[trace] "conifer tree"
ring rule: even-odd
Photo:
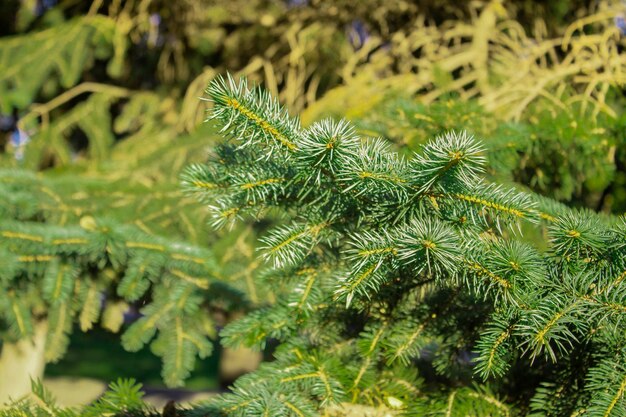
[[[143,198],[140,204],[133,204],[133,193],[126,194],[120,189],[112,196],[92,193],[90,180],[73,180],[72,187],[61,177],[44,179],[20,170],[0,171],[0,269],[0,331],[3,347],[0,357],[0,402],[23,394],[20,382],[28,383],[28,377],[41,377],[41,369],[28,369],[23,366],[40,359],[18,351],[9,357],[12,344],[24,347],[33,344],[42,346],[44,362],[58,362],[64,355],[75,327],[86,333],[98,324],[114,333],[123,330],[121,342],[125,350],[136,351],[150,343],[152,351],[163,359],[162,377],[168,386],[180,386],[194,368],[197,357],[203,358],[212,354],[216,327],[209,309],[243,308],[247,302],[239,290],[222,276],[222,270],[213,253],[205,247],[175,239],[175,227],[169,227],[169,236],[152,233],[158,227],[149,220],[157,210],[166,206],[167,201],[157,199],[158,189],[151,188],[151,198]],[[131,208],[146,214],[138,224],[131,224],[126,206],[129,199]],[[133,304],[141,315],[124,327],[124,316]],[[141,198],[140,190],[134,189],[135,197]]]
[[[400,156],[382,139],[361,139],[347,121],[322,120],[305,129],[262,88],[249,88],[245,80],[237,81],[230,77],[213,80],[206,91],[214,106],[211,116],[228,140],[216,147],[208,163],[189,166],[183,177],[184,187],[209,205],[217,228],[242,219],[270,219],[275,226],[261,239],[262,257],[267,263],[258,278],[285,290],[278,302],[268,305],[227,326],[221,333],[226,346],[246,345],[262,349],[270,342],[278,343],[274,360],[236,382],[231,393],[197,408],[195,416],[216,413],[237,416],[311,416],[328,413],[346,403],[374,406],[398,415],[495,416],[522,415],[616,417],[626,414],[626,350],[623,320],[626,309],[625,275],[626,225],[623,219],[603,217],[589,211],[577,211],[513,187],[491,183],[484,177],[486,154],[480,142],[464,131],[445,132],[408,159]],[[529,235],[541,237],[539,244],[530,243]]]

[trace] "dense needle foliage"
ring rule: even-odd
[[[163,376],[168,385],[182,385],[197,357],[210,354],[215,326],[211,315],[254,305],[262,307],[222,331],[226,346],[244,345],[274,353],[276,360],[236,382],[232,393],[189,411],[190,415],[339,415],[348,402],[356,414],[370,412],[416,415],[560,415],[620,416],[625,414],[626,372],[623,329],[626,228],[622,219],[573,210],[509,184],[515,180],[552,199],[606,211],[623,212],[624,150],[623,84],[625,71],[623,6],[616,1],[477,1],[455,6],[429,0],[353,1],[186,0],[170,5],[159,1],[11,2],[4,3],[0,44],[0,110],[5,133],[0,140],[0,171],[0,331],[5,342],[31,338],[34,324],[48,322],[47,359],[54,362],[63,356],[74,322],[85,332],[99,322],[111,331],[126,330],[121,342],[132,351],[148,343],[164,361]],[[119,382],[103,400],[83,411],[60,410],[40,385],[34,385],[37,402],[20,402],[8,415],[97,415],[101,413],[159,413],[145,408],[132,382]],[[201,228],[207,214],[175,188],[175,172],[201,155],[214,124],[228,140],[216,147],[209,163],[192,165],[183,176],[184,188],[208,206],[214,227],[236,226],[210,235]],[[229,78],[216,78],[207,90],[215,123],[196,128],[205,113],[197,92],[225,68],[263,82],[268,92]],[[129,307],[140,309],[143,318],[128,328],[121,325]],[[261,258],[254,260],[251,240],[271,226],[260,240]],[[328,119],[310,124],[322,114],[345,115],[355,123]],[[304,129],[272,96],[292,112],[303,110]],[[16,167],[48,171],[42,178]],[[360,138],[364,132],[393,140]]]
[[[126,350],[136,351],[151,342],[152,351],[163,358],[163,380],[170,386],[180,386],[194,367],[197,356],[206,357],[212,353],[216,325],[208,311],[212,308],[243,307],[242,294],[221,276],[220,269],[213,253],[203,247],[174,239],[172,233],[167,237],[152,233],[149,219],[144,217],[145,223],[129,224],[115,220],[116,209],[109,209],[106,217],[91,206],[94,201],[80,203],[85,195],[70,199],[62,181],[44,181],[21,171],[0,171],[0,193],[7,198],[0,201],[0,333],[4,344],[31,338],[37,326],[44,322],[46,327],[45,362],[57,362],[65,355],[75,323],[85,333],[98,324],[114,333],[124,330],[121,342]],[[119,211],[124,206],[124,194],[120,190],[114,200]],[[125,318],[127,314],[133,315],[133,304],[142,317],[135,321]],[[131,206],[150,212],[150,205],[138,205],[131,200]],[[89,186],[88,180],[78,184],[85,191]],[[100,207],[108,203],[106,196],[95,207]]]
[[[516,414],[614,416],[623,415],[626,380],[623,318],[626,313],[623,258],[626,247],[626,226],[622,219],[605,218],[588,211],[575,211],[511,187],[485,181],[485,152],[480,143],[465,132],[448,132],[426,143],[420,151],[405,160],[382,139],[362,139],[346,121],[322,120],[304,130],[266,91],[229,78],[213,81],[206,92],[215,105],[211,115],[229,140],[216,147],[209,163],[190,167],[184,175],[185,186],[209,204],[216,226],[247,218],[272,217],[276,226],[260,240],[267,267],[263,279],[287,287],[281,300],[229,325],[222,333],[227,346],[244,345],[263,348],[270,339],[279,342],[275,361],[236,382],[233,392],[210,405],[233,415],[312,415],[344,402],[381,406],[410,415],[505,415]],[[530,226],[546,233],[546,249],[540,250],[525,242],[519,230]]]

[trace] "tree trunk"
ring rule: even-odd
[[[45,364],[44,353],[47,328],[47,321],[39,322],[35,325],[33,338],[29,339],[21,340],[15,343],[3,343],[0,355],[0,406],[12,399],[18,399],[31,392],[31,379],[43,379]]]
[[[262,353],[245,347],[241,347],[236,349],[228,348],[222,348],[220,357],[219,368],[219,379],[221,388],[226,388],[231,385],[236,379],[244,374],[254,371],[258,368],[262,360]]]

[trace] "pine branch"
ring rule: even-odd
[[[286,301],[254,313],[224,329],[225,344],[263,347],[268,338],[276,338],[285,350],[277,355],[277,363],[247,377],[246,387],[236,386],[233,394],[217,402],[217,407],[239,416],[251,412],[287,411],[269,400],[277,392],[306,392],[320,411],[349,394],[355,403],[379,404],[418,415],[437,410],[448,415],[510,415],[511,409],[486,387],[463,388],[411,398],[403,384],[383,377],[391,365],[410,370],[416,359],[432,364],[436,372],[464,383],[461,373],[473,371],[484,379],[504,377],[527,353],[532,366],[542,371],[550,368],[539,357],[549,358],[556,370],[574,371],[577,350],[590,343],[608,343],[609,350],[621,345],[620,327],[625,312],[622,292],[626,236],[613,219],[601,219],[483,179],[486,159],[483,146],[466,133],[449,133],[426,144],[420,153],[406,160],[383,140],[360,140],[349,123],[325,120],[301,132],[275,101],[257,90],[249,92],[243,83],[221,81],[208,87],[216,97],[212,118],[221,124],[225,136],[234,137],[240,146],[219,145],[216,152],[220,157],[187,172],[186,185],[208,189],[200,197],[225,218],[253,212],[261,218],[269,209],[284,216],[266,216],[274,224],[262,241],[265,259],[274,262],[263,280],[281,285],[287,293]],[[510,228],[528,229],[540,237],[546,222],[550,240],[537,247],[523,242],[521,234],[510,233]],[[577,406],[588,403],[587,394],[578,386],[571,387]],[[305,354],[309,349],[337,362],[324,367],[319,356]],[[249,99],[243,108],[228,101]],[[575,372],[564,372],[563,380],[574,380]],[[285,146],[281,139],[292,137],[294,147]],[[477,350],[476,361],[468,350]],[[249,193],[239,193],[243,185]]]
[[[246,80],[242,79],[237,83],[229,73],[226,79],[218,76],[207,88],[206,93],[214,104],[213,118],[218,119],[222,124],[222,132],[240,141],[242,147],[259,144],[264,144],[268,157],[274,151],[279,151],[285,155],[298,150],[301,135],[299,120],[290,118],[286,111],[281,108],[280,104],[265,91],[261,89],[249,89]]]
[[[588,389],[592,394],[592,398],[591,405],[587,411],[590,417],[600,416],[605,417],[610,417],[623,415],[626,411],[626,370],[622,363],[610,359],[606,359],[589,371],[588,378]]]

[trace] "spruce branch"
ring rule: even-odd
[[[241,142],[240,146],[244,147],[259,144],[263,144],[268,156],[274,151],[280,151],[282,155],[287,155],[298,150],[301,136],[300,124],[298,119],[291,118],[275,99],[266,91],[260,88],[249,88],[246,80],[242,79],[238,82],[229,74],[226,79],[220,76],[216,77],[207,88],[206,93],[214,104],[214,109],[211,117],[219,120],[222,124],[222,132]]]
[[[592,394],[591,404],[587,411],[589,416],[594,417],[612,417],[626,414],[626,370],[622,362],[619,362],[611,358],[612,359],[605,359],[589,371],[587,382],[589,390]]]
[[[484,148],[464,131],[459,133],[449,132],[424,146],[421,153],[417,154],[411,165],[411,180],[422,192],[431,191],[436,184],[439,191],[450,192],[457,189],[469,188],[479,180],[479,176],[483,171],[486,160],[484,156]]]
[[[354,402],[373,403],[418,416],[436,409],[449,415],[510,415],[511,409],[485,386],[443,390],[440,395],[422,396],[386,374],[391,366],[410,371],[417,360],[430,362],[436,371],[451,379],[472,371],[483,379],[492,378],[495,384],[510,371],[519,371],[512,364],[527,360],[538,370],[555,369],[557,383],[576,380],[581,386],[567,387],[577,398],[571,412],[590,404],[582,383],[586,370],[602,359],[590,357],[576,374],[577,354],[587,344],[606,345],[607,353],[623,345],[621,330],[625,309],[623,286],[626,234],[616,221],[570,209],[514,187],[488,182],[484,177],[486,157],[482,145],[465,132],[449,132],[424,145],[421,151],[407,160],[382,139],[360,139],[348,122],[325,120],[303,130],[292,129],[294,148],[286,147],[274,133],[289,125],[284,109],[258,90],[244,94],[241,84],[220,82],[212,89],[222,92],[213,112],[226,137],[235,137],[240,146],[217,145],[216,154],[204,168],[193,168],[187,173],[186,184],[221,184],[202,193],[203,200],[231,218],[254,212],[259,218],[272,209],[270,232],[262,239],[263,259],[271,264],[262,279],[285,290],[285,299],[227,326],[223,333],[227,346],[246,345],[261,349],[271,337],[282,343],[275,364],[264,367],[215,404],[233,415],[272,410],[298,416],[272,400],[277,393],[303,393],[321,413],[334,401],[350,398]],[[547,227],[549,240],[538,247],[524,242],[521,233],[510,233],[523,227],[540,237]],[[251,100],[239,114],[226,100],[235,96]],[[334,359],[331,367],[319,355]],[[556,401],[552,409],[562,410]]]

